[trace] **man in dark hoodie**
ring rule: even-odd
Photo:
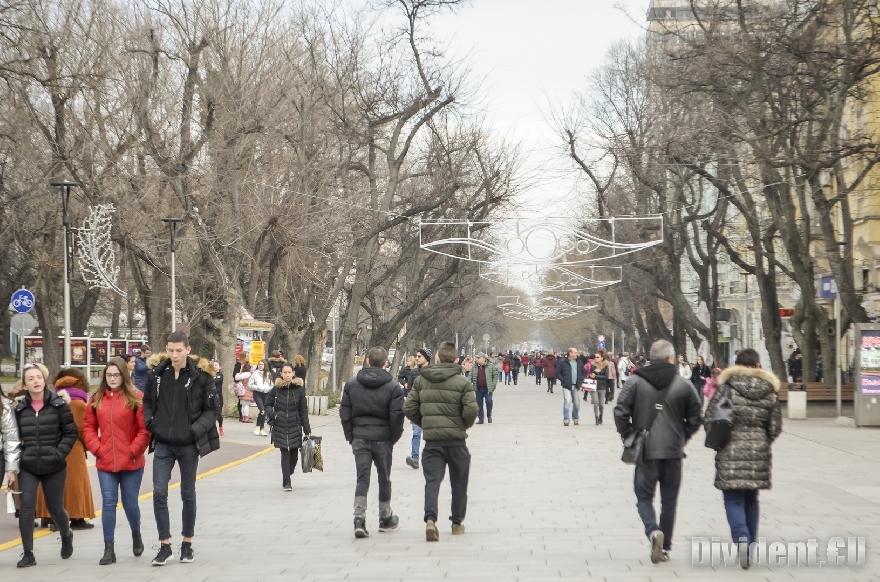
[[[439,541],[439,531],[437,525],[439,490],[448,465],[452,491],[451,515],[452,535],[463,535],[465,530],[463,523],[467,505],[467,492],[470,464],[470,455],[466,445],[467,429],[473,426],[477,416],[477,407],[475,393],[470,381],[461,374],[461,366],[455,363],[457,356],[455,343],[443,342],[438,350],[439,363],[425,366],[404,405],[404,413],[415,424],[423,427],[425,442],[422,464],[425,478],[425,516],[427,541]]]
[[[180,562],[192,562],[194,558],[191,544],[196,520],[196,494],[195,485],[199,458],[219,448],[219,436],[215,422],[215,398],[213,369],[200,369],[189,355],[191,348],[186,334],[177,330],[168,336],[166,347],[168,358],[158,364],[149,376],[143,398],[143,408],[145,424],[152,434],[154,442],[153,489],[153,505],[161,545],[157,555],[151,563],[155,566],[164,566],[173,555],[168,507],[168,488],[174,463],[179,464],[181,497],[183,502],[182,525],[183,542],[180,548]]]
[[[390,505],[391,495],[390,475],[393,445],[400,439],[403,431],[404,416],[402,411],[404,400],[403,390],[385,369],[388,357],[387,351],[381,347],[373,347],[369,351],[363,368],[345,384],[340,405],[340,418],[346,440],[351,444],[355,460],[357,479],[354,501],[354,529],[356,538],[370,537],[365,525],[368,492],[372,466],[376,467],[379,484],[379,532],[386,532],[398,529],[400,520],[393,513]]]
[[[620,393],[614,411],[617,430],[624,440],[632,431],[647,431],[643,465],[635,468],[634,486],[637,499],[637,508],[644,525],[646,535],[651,543],[651,561],[655,563],[668,561],[675,520],[677,500],[681,482],[685,443],[699,430],[702,421],[700,401],[690,381],[680,376],[675,363],[675,349],[669,341],[659,340],[652,345],[650,353],[651,365],[638,369],[625,384]],[[654,504],[654,497],[658,482],[660,487],[661,506],[660,521],[658,526]]]

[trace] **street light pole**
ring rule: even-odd
[[[175,239],[177,224],[182,222],[183,218],[163,218],[162,221],[169,225],[170,233],[171,268],[171,331],[175,333],[176,329],[176,265],[175,256],[176,252]]]
[[[50,183],[51,186],[59,187],[62,198],[62,218],[64,242],[64,287],[63,291],[64,309],[64,325],[63,366],[68,368],[71,364],[71,323],[70,319],[71,305],[70,282],[72,271],[72,263],[71,256],[69,202],[72,187],[81,187],[81,184],[76,182],[59,181]],[[50,338],[50,345],[54,340]]]

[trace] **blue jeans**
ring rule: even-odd
[[[570,418],[570,412],[572,420],[579,420],[579,413],[580,403],[578,391],[563,387],[563,421],[568,422]]]
[[[174,463],[178,463],[181,477],[180,486],[182,503],[182,537],[193,537],[196,518],[196,479],[199,457],[198,450],[195,444],[185,445],[176,445],[157,441],[154,453],[153,476],[153,484],[154,494],[153,501],[154,513],[160,540],[171,540],[168,506],[168,488]]]
[[[758,490],[722,490],[725,508],[733,542],[736,543],[743,539],[750,543],[757,541],[759,518],[760,514],[758,496]]]
[[[484,400],[487,417],[491,419],[493,406],[492,393],[486,388],[479,388],[476,392],[476,397],[478,408],[478,420],[482,423],[484,416]]]
[[[116,524],[116,513],[120,488],[121,490],[122,504],[132,532],[141,531],[141,515],[138,500],[138,496],[144,471],[144,467],[139,469],[132,471],[109,472],[97,471],[103,501],[102,506],[102,522],[104,542],[114,542],[114,535]]]
[[[422,430],[420,426],[412,424],[412,443],[411,458],[418,460],[419,458],[420,446],[421,444]]]

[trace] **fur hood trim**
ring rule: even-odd
[[[215,375],[215,371],[213,369],[212,362],[206,358],[190,356],[190,358],[195,360],[198,367],[201,371],[203,371],[212,377]]]
[[[211,361],[205,358],[191,354],[190,353],[189,359],[195,364],[197,368],[206,373],[212,377],[215,375]],[[167,353],[163,352],[150,354],[146,362],[149,369],[154,369],[163,362],[168,359]]]
[[[298,377],[294,377],[291,382],[294,386],[301,387],[305,384],[302,379]],[[275,387],[279,388],[284,386],[284,382],[281,378],[277,378],[274,383]]]
[[[167,354],[164,352],[159,352],[153,353],[146,359],[146,364],[149,369],[153,369],[166,359],[167,359]]]
[[[775,392],[779,393],[780,387],[780,381],[772,372],[759,368],[754,368],[742,366],[733,366],[723,370],[720,375],[717,384],[720,385],[726,384],[732,376],[743,376],[754,377],[763,380],[772,386]]]
[[[63,389],[57,389],[56,394],[60,397],[69,405],[71,404],[71,398],[67,390]]]

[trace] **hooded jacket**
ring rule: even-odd
[[[548,354],[544,359],[544,376],[549,379],[553,379],[556,378],[556,358],[554,354]]]
[[[46,387],[44,391],[44,405],[38,415],[31,406],[31,395],[27,391],[14,409],[21,439],[22,448],[19,469],[35,475],[48,475],[66,468],[66,459],[78,437],[78,431],[69,404],[55,392]]]
[[[121,390],[114,391],[107,388],[98,408],[93,407],[91,400],[87,406],[83,429],[85,445],[96,459],[97,470],[108,472],[132,471],[145,467],[145,452],[151,438],[150,432],[146,429],[143,406],[138,406],[134,409],[127,406],[124,395]]]
[[[614,409],[614,414],[617,431],[624,438],[633,430],[647,430],[654,409],[660,409],[647,435],[644,459],[651,460],[684,458],[684,445],[700,428],[702,421],[700,401],[695,390],[688,380],[681,377],[676,366],[665,361],[640,368],[627,381],[621,391]],[[672,385],[663,402],[658,401],[658,392]]]
[[[487,357],[485,367],[486,382],[489,393],[494,393],[498,382],[498,374],[492,362]],[[474,391],[476,392],[479,369],[480,365],[475,362],[468,376],[469,380]]]
[[[559,380],[563,388],[570,388],[579,389],[583,382],[585,373],[584,362],[580,357],[575,360],[575,368],[576,374],[573,378],[570,359],[566,358],[555,361],[556,371],[556,376]]]
[[[735,366],[723,370],[718,380],[719,388],[710,400],[705,416],[707,425],[711,421],[720,399],[725,396],[730,397],[734,408],[734,419],[733,428],[727,445],[716,453],[715,464],[716,468],[715,487],[721,490],[749,490],[770,489],[772,462],[771,444],[778,437],[782,430],[781,410],[778,397],[779,381],[771,372],[758,368]]]
[[[188,357],[186,365],[179,372],[184,383],[178,390],[170,357],[157,364],[149,377],[143,399],[145,425],[156,441],[176,445],[196,444],[200,456],[204,456],[220,447],[219,435],[215,422],[215,412],[217,408],[213,369],[208,361],[202,358]]]
[[[404,399],[403,390],[385,369],[373,367],[365,367],[344,385],[339,413],[346,440],[350,443],[356,438],[371,441],[389,441],[395,444],[402,435],[404,422],[403,407]]]
[[[404,405],[404,414],[416,425],[421,427],[426,446],[457,446],[464,445],[468,429],[474,424],[477,414],[476,396],[469,380],[461,375],[461,368],[458,364],[440,363],[425,366],[421,370],[421,376],[415,381],[412,391]]]
[[[284,384],[280,378],[275,381],[275,387],[270,391],[265,404],[266,416],[272,423],[272,442],[276,448],[289,449],[301,449],[303,433],[307,434],[311,433],[308,415],[308,408],[302,379],[294,377],[290,384]]]

